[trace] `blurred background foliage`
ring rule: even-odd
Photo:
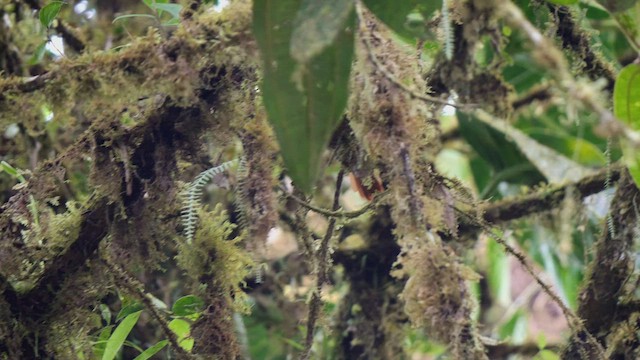
[[[84,39],[84,47],[116,53],[130,45],[130,41],[154,28],[161,33],[172,33],[179,25],[179,12],[185,4],[159,0],[127,1],[68,0],[50,8],[52,18],[37,17],[47,2],[0,0],[0,70],[3,75],[32,76],[43,74],[53,63],[69,61],[75,51],[56,28],[62,20]],[[502,24],[502,36],[507,45],[499,53],[488,37],[479,45],[475,57],[480,67],[493,68],[498,61],[507,64],[499,68],[505,81],[514,88],[514,113],[507,125],[588,170],[602,169],[618,161],[623,153],[618,143],[596,134],[597,114],[577,106],[555,90],[550,73],[536,62],[523,33]],[[500,342],[536,348],[527,355],[513,355],[508,358],[558,359],[559,349],[570,333],[560,309],[538,286],[515,259],[505,254],[504,249],[488,236],[481,234],[473,247],[461,255],[483,278],[472,290],[478,306],[476,315],[482,335]],[[291,230],[280,226],[270,231],[267,258],[243,286],[249,312],[236,314],[235,323],[243,337],[244,354],[250,359],[288,359],[304,347],[306,304],[310,289],[314,286]],[[440,115],[444,146],[435,159],[437,169],[444,175],[461,180],[479,200],[494,201],[542,190],[549,186],[539,166],[506,133],[446,106]],[[581,200],[568,196],[558,209],[502,226],[502,234],[512,245],[522,250],[570,308],[576,309],[580,286],[592,256],[591,248],[602,231],[614,189],[609,189]],[[0,174],[0,201],[5,203],[15,191],[18,172],[27,176],[44,159],[52,159],[62,152],[90,124],[79,112],[75,118],[57,115],[45,101],[41,106],[41,121],[28,124],[0,121],[0,159],[8,164]],[[102,359],[106,349],[117,328],[129,315],[136,314],[134,325],[119,341],[124,348],[112,356],[129,360],[164,340],[140,303],[114,291],[92,310],[96,317],[93,354]],[[430,18],[440,16],[441,1],[370,1],[363,2],[396,33],[393,41],[414,46],[418,38],[426,64],[434,62],[443,49],[442,33],[427,26],[407,26],[407,22],[419,15],[428,26]],[[594,1],[572,1],[561,11],[569,11],[588,36],[589,45],[618,71],[635,60],[637,53],[608,11]],[[161,274],[142,270],[139,275],[154,301],[171,315],[174,333],[180,338],[189,338],[190,325],[203,312],[203,300],[190,294],[181,286],[183,275],[167,261]],[[332,331],[347,284],[340,265],[334,268],[323,292],[322,319],[314,340],[313,358],[331,359],[338,343]],[[406,326],[401,329],[408,359],[446,359],[446,346],[430,341],[421,330]],[[554,15],[548,5],[556,2],[517,0],[517,5],[544,34],[556,40]],[[91,158],[68,169],[68,200],[83,201],[91,196],[88,180]],[[337,167],[326,168],[317,184],[316,195],[323,202],[330,198]],[[341,206],[349,211],[367,204],[353,188],[344,188]],[[231,222],[237,220],[225,188],[208,191],[208,204],[223,203],[231,209]],[[315,234],[323,234],[327,220],[310,213],[307,220]],[[204,11],[223,11],[228,1],[205,1]],[[574,71],[581,73],[581,59],[567,50]],[[342,247],[357,246],[358,238],[345,233]],[[135,109],[121,119],[125,126],[136,124]],[[162,345],[154,357],[172,358]],[[176,306],[180,301],[191,304],[189,311]],[[605,79],[598,83],[609,96]]]

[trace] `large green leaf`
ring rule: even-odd
[[[294,23],[294,30],[292,35],[290,47],[292,57],[302,63],[306,63],[325,49],[332,44],[336,37],[344,28],[345,24],[353,10],[353,0],[327,0],[323,1],[313,0],[302,0],[302,5],[296,16]]]
[[[354,16],[352,12],[333,42],[305,64],[298,63],[291,55],[290,50],[295,18],[300,8],[301,0],[256,0],[253,5],[254,33],[261,51],[263,62],[262,96],[269,119],[274,128],[284,162],[292,179],[298,188],[309,193],[319,172],[321,155],[342,115],[348,99],[348,84],[353,54],[354,38]]]
[[[623,69],[619,74],[614,87],[614,113],[617,118],[626,123],[634,130],[640,130],[640,64],[630,64]],[[637,186],[640,186],[640,157],[637,156],[637,149],[628,144],[623,144],[624,156],[624,160]]]
[[[406,38],[412,38],[417,35],[412,24],[412,15],[416,14],[420,14],[423,19],[428,19],[432,15],[434,11],[442,7],[442,0],[431,0],[427,1],[413,0],[405,0],[401,1],[391,0],[364,0],[365,4],[370,11],[396,33]]]

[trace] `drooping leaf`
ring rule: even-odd
[[[348,82],[352,59],[354,42],[354,15],[350,15],[332,43],[306,64],[298,63],[291,55],[290,50],[295,18],[302,0],[256,0],[253,5],[254,33],[261,51],[263,63],[262,95],[267,114],[276,134],[284,162],[293,181],[303,191],[310,192],[319,172],[321,155],[342,115],[348,99]]]
[[[136,357],[135,356],[134,360],[147,360],[164,348],[168,343],[168,341],[166,340],[162,340],[147,349]]]
[[[50,27],[53,21],[59,13],[61,8],[65,3],[61,1],[53,1],[43,7],[42,7],[39,13],[39,17],[41,24],[45,27]]]
[[[106,345],[102,358],[102,360],[113,360],[124,343],[129,334],[137,322],[140,316],[141,311],[137,311],[137,312],[130,314],[124,318],[120,324],[116,328],[113,333],[109,338]]]
[[[614,88],[614,115],[619,119],[629,125],[633,130],[640,130],[640,64],[631,64],[622,69],[616,80]],[[637,149],[628,144],[623,143],[624,161],[637,186],[640,186],[640,158],[637,154]]]
[[[201,312],[203,309],[205,304],[202,298],[192,295],[188,295],[183,297],[182,297],[175,302],[172,308],[172,312],[177,316],[187,316],[195,314]]]
[[[290,49],[292,57],[301,63],[306,63],[325,49],[332,44],[338,34],[345,28],[345,24],[353,10],[353,0],[328,0],[324,1],[310,0],[302,0],[301,7],[296,16],[294,23],[294,30],[292,35]]]

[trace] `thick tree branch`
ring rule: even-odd
[[[611,214],[613,229],[604,226],[600,240],[595,244],[595,256],[587,271],[585,284],[579,296],[578,314],[584,321],[585,328],[597,337],[600,342],[604,344],[615,323],[617,310],[620,305],[619,300],[622,295],[623,285],[632,273],[635,260],[633,252],[634,240],[636,236],[635,230],[638,222],[637,203],[640,193],[627,171],[624,170],[612,203]],[[584,354],[593,354],[592,346],[584,341],[584,335],[579,332],[574,333],[563,355],[564,360],[578,358]]]
[[[607,180],[607,176],[610,176],[609,182],[617,182],[624,167],[618,166],[613,166],[609,170],[605,168],[594,174],[584,178],[579,181],[565,184],[525,195],[513,200],[508,199],[488,204],[482,208],[484,220],[491,224],[518,219],[523,217],[555,208],[560,205],[565,198],[567,191],[571,188],[576,197],[583,198],[595,194],[604,190]]]

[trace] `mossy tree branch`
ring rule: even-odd
[[[604,225],[601,237],[595,245],[595,256],[587,271],[584,285],[579,295],[578,314],[584,321],[584,326],[588,331],[596,336],[600,343],[606,346],[606,340],[615,324],[617,309],[624,305],[620,300],[625,296],[623,286],[633,271],[635,259],[633,247],[637,234],[637,225],[640,214],[637,213],[637,203],[640,193],[626,170],[622,174],[616,193],[612,201],[611,214],[612,224],[615,229],[613,233]],[[563,355],[564,359],[584,358],[585,353],[590,359],[593,352],[592,346],[584,341],[584,334],[577,332],[572,335],[570,342]]]

